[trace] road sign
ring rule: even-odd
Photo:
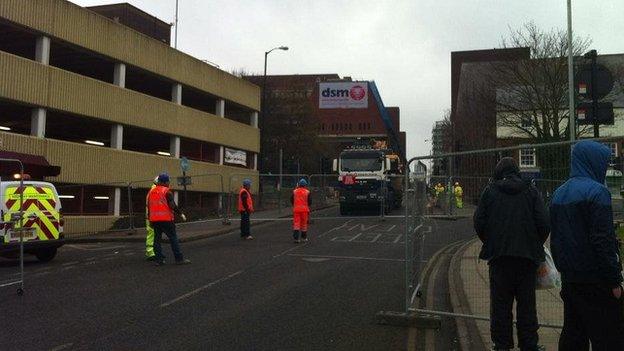
[[[613,103],[597,102],[595,110],[591,102],[587,103],[582,103],[578,104],[577,110],[577,117],[579,125],[591,125],[595,123],[606,125],[613,125],[614,123]]]
[[[576,85],[578,94],[585,98],[598,100],[602,99],[610,93],[613,88],[614,84],[613,74],[604,66],[600,64],[595,64],[595,75],[592,81],[592,65],[584,65],[578,73],[576,79],[577,83]]]
[[[189,160],[185,157],[182,157],[180,160],[180,166],[182,171],[184,172],[188,172],[190,169],[190,164]]]
[[[180,186],[187,186],[192,185],[192,178],[189,176],[185,176],[181,177],[177,177],[177,184]]]

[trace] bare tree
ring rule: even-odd
[[[305,87],[290,86],[288,90],[277,90],[267,95],[266,112],[262,150],[266,158],[265,171],[277,172],[279,168],[278,155],[280,149],[282,149],[286,166],[298,164],[301,172],[308,173],[314,173],[318,171],[320,156],[327,153],[327,145],[318,137],[319,125],[317,118],[313,115],[313,108],[309,93]],[[296,168],[291,170],[283,169],[291,172],[296,171]]]
[[[568,95],[567,32],[560,30],[541,31],[534,23],[528,23],[518,30],[510,29],[510,34],[502,43],[503,48],[513,48],[526,47],[530,49],[530,59],[489,63],[485,79],[487,85],[496,89],[495,95],[488,94],[487,98],[494,98],[497,112],[497,127],[502,127],[512,132],[515,137],[527,139],[536,142],[549,142],[567,139],[569,135],[568,120],[569,120]],[[592,41],[588,38],[573,38],[573,54],[580,57],[589,47]],[[582,127],[579,133],[583,132]]]

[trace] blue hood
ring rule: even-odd
[[[590,178],[601,184],[605,182],[606,173],[611,153],[610,149],[604,145],[594,141],[581,141],[574,146],[571,157],[571,177],[583,177]]]

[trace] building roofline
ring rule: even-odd
[[[166,22],[151,14],[131,4],[126,2],[121,2],[123,3],[118,3],[102,5],[88,6],[83,8],[91,10],[96,9],[112,8],[124,6],[129,8],[135,11],[139,12],[143,15],[149,17],[158,21],[172,28],[172,24],[168,22]],[[100,15],[99,12],[98,15]]]

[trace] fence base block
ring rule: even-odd
[[[376,316],[376,320],[377,324],[405,327],[414,327],[420,329],[441,329],[441,316],[421,313],[410,313],[387,311],[379,311]]]

